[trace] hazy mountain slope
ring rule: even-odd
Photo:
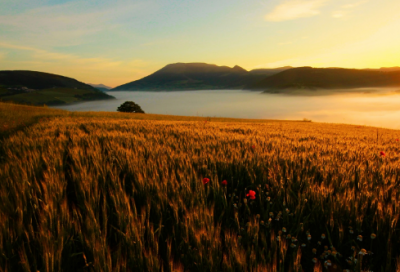
[[[251,83],[243,88],[246,89],[252,90],[285,89],[291,88],[300,89],[305,89],[322,88],[326,89],[343,88],[378,87],[383,87],[400,86],[400,71],[386,71],[363,70],[336,68],[320,68],[303,67],[290,69],[263,79],[260,81]]]
[[[13,101],[18,103],[22,103],[38,105],[57,105],[83,101],[108,99],[112,99],[113,97],[104,93],[89,85],[78,81],[74,79],[58,75],[33,71],[0,71],[0,99],[6,101]]]
[[[87,84],[93,87],[98,88],[98,87],[101,88],[108,89],[112,89],[112,87],[107,86],[103,84],[95,84],[89,83]]]
[[[378,69],[365,69],[363,70],[368,70],[383,71],[400,71],[400,67],[396,66],[397,67],[382,67]]]
[[[111,90],[113,91],[120,90],[153,90],[157,91],[166,90],[190,90],[213,89],[231,89],[229,88],[239,89],[252,82],[262,79],[265,75],[252,74],[238,66],[232,68],[225,66],[220,66],[201,63],[177,63],[175,64],[170,64],[150,75],[141,79],[117,87]]]
[[[112,90],[112,87],[107,86],[103,84],[95,84],[89,83],[87,84],[101,91],[106,92],[110,90],[111,88]]]

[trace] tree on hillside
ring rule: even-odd
[[[118,107],[117,111],[122,112],[128,112],[141,113],[145,113],[139,105],[132,101],[126,101]]]

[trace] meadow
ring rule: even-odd
[[[400,131],[372,127],[306,122],[185,117],[143,114],[75,112],[0,103],[0,271],[283,271],[400,271],[400,237],[399,233],[400,195],[400,151]]]

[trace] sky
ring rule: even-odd
[[[185,62],[199,62],[231,66],[238,65],[248,70],[259,68],[271,68],[289,65],[296,66],[361,68],[374,68],[400,66],[400,1],[394,0],[206,0],[0,0],[0,70],[32,70],[52,73],[70,77],[86,83],[104,84],[113,87],[142,78],[170,63]]]

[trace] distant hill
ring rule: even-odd
[[[389,71],[400,71],[400,67],[382,67],[378,69],[363,69],[366,70],[371,70],[380,71],[384,71],[388,72]]]
[[[232,68],[225,66],[220,66],[202,63],[177,63],[170,64],[150,75],[138,80],[122,85],[110,90],[111,91],[123,90],[132,91],[138,90],[151,91],[186,90],[223,89],[269,90],[300,89],[321,89],[376,87],[383,87],[400,86],[400,67],[396,67],[373,69],[318,68],[306,67],[295,68],[288,66],[270,69],[256,69],[248,71],[238,66]]]
[[[119,86],[110,91],[125,90],[149,90],[153,91],[174,90],[190,90],[213,89],[239,89],[255,81],[260,80],[265,77],[263,74],[251,73],[238,66],[232,68],[225,66],[220,66],[202,63],[177,63],[173,64],[170,64],[150,75],[141,79]]]
[[[291,66],[283,66],[285,67],[275,68],[268,68],[254,69],[248,72],[255,74],[269,76],[280,73],[281,72],[290,69],[294,68]]]
[[[101,91],[105,92],[110,90],[111,89],[113,88],[108,86],[107,86],[103,84],[93,84],[89,83],[87,84]]]
[[[58,75],[33,71],[26,71],[18,70],[16,71],[0,71],[0,100],[7,101],[13,101],[19,103],[38,105],[58,105],[76,102],[93,100],[112,99],[113,97],[104,93],[89,85],[78,81],[74,79]]]
[[[384,70],[385,69],[374,70],[362,69],[364,70],[336,68],[321,68],[301,67],[287,70],[281,72],[245,86],[244,89],[253,90],[284,89],[316,89],[320,88],[327,89],[350,88],[373,87],[389,87],[400,86],[400,71]]]

